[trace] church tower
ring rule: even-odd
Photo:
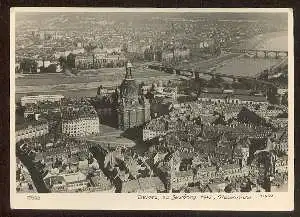
[[[133,66],[130,62],[127,62],[126,67],[126,72],[125,77],[120,86],[120,95],[118,109],[118,127],[123,130],[144,124],[146,121],[150,120],[150,105],[148,101],[139,95],[139,88],[132,74],[132,70]]]

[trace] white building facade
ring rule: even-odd
[[[21,98],[21,105],[24,106],[27,104],[37,104],[39,102],[48,102],[46,101],[53,102],[60,102],[63,97],[64,99],[64,96],[60,95],[39,95],[35,96],[25,96]]]
[[[96,117],[86,117],[74,119],[66,120],[66,119],[62,121],[62,134],[68,135],[73,137],[91,135],[95,134],[95,135],[99,133],[99,118],[95,116]]]

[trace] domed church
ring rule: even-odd
[[[138,85],[133,77],[132,72],[132,66],[131,62],[127,62],[126,67],[126,73],[125,78],[122,82],[120,86],[120,93],[118,103],[118,110],[117,108],[118,116],[118,127],[123,130],[137,126],[139,126],[150,120],[150,105],[149,101],[142,96],[139,95],[139,89]]]
[[[133,78],[132,73],[131,71],[133,66],[132,65],[129,61],[126,65],[126,73],[125,78],[122,82],[120,86],[120,97],[126,102],[124,103],[134,104],[138,103],[138,86],[136,82]]]

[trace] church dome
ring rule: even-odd
[[[138,86],[134,79],[124,79],[120,86],[120,93],[122,98],[129,99],[137,99],[138,97]]]
[[[126,67],[126,73],[125,78],[122,82],[120,86],[120,96],[123,101],[127,104],[129,104],[128,103],[132,105],[138,103],[138,99],[139,89],[138,85],[134,79],[133,78],[131,70],[132,66],[133,65],[129,62],[127,62]]]

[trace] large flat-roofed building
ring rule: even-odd
[[[76,68],[85,69],[92,68],[93,64],[93,56],[81,55],[77,55],[75,58],[75,66]]]
[[[190,55],[190,49],[186,49],[188,48],[184,49],[176,49],[172,50],[168,49],[169,50],[163,50],[162,53],[162,62],[169,63],[173,61],[179,61],[187,59],[189,59]]]
[[[65,97],[61,95],[38,95],[34,96],[25,96],[21,98],[21,105],[24,106],[27,104],[37,104],[39,102],[57,102],[61,101],[62,97],[63,98]]]
[[[217,94],[213,93],[202,93],[198,96],[198,100],[204,102],[210,102],[218,104],[224,103],[233,104],[246,104],[250,105],[259,104],[268,104],[267,98],[263,96],[259,96],[241,95],[232,95],[221,93],[219,94],[218,92]]]
[[[89,178],[84,173],[80,172],[81,171],[71,173],[51,174],[47,175],[44,179],[44,181],[46,185],[49,190],[54,193],[69,192],[69,193],[81,191],[82,192],[104,192],[113,193],[115,190],[115,188],[104,174],[99,170],[97,170],[93,176]]]
[[[99,118],[96,111],[87,99],[83,98],[79,99],[74,98],[72,99],[66,99],[62,101],[61,112],[61,120],[62,134],[67,135],[73,137],[90,135],[94,135],[99,133]]]
[[[99,54],[91,55],[85,55],[87,54],[77,55],[75,58],[75,63],[74,61],[75,67],[75,68],[80,69],[93,69],[109,67],[119,67],[124,66],[126,58],[123,54],[118,55],[118,54],[112,55],[114,54],[101,53],[97,53]]]
[[[83,191],[87,188],[88,184],[88,180],[86,179],[86,175],[85,175],[79,171],[80,172],[66,174],[54,175],[53,176],[49,175],[45,178],[44,177],[44,181],[51,192],[75,192],[79,190]]]
[[[93,117],[82,117],[74,119],[64,119],[62,122],[62,133],[71,136],[83,136],[93,134],[98,134],[99,132],[99,118],[95,116]]]

